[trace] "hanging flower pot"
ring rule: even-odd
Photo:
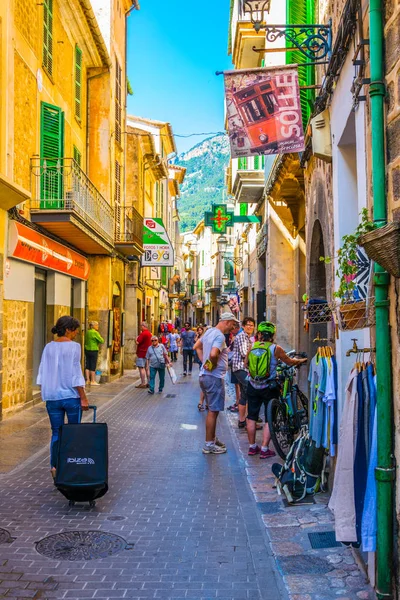
[[[400,278],[400,222],[391,222],[385,226],[373,230],[361,236],[358,243],[363,246],[369,258],[373,260],[396,278]]]
[[[337,307],[337,318],[339,329],[345,331],[360,329],[367,327],[369,325],[366,301],[362,300],[363,301],[344,303]]]

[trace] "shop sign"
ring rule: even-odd
[[[228,131],[230,142],[232,158],[259,155],[268,155],[304,151],[304,138],[297,68],[293,65],[284,66],[225,72],[225,88]]]
[[[71,277],[87,281],[89,276],[90,266],[86,258],[69,248],[16,221],[10,221],[9,226],[9,235],[8,256],[20,260],[34,264],[46,269],[50,269],[62,273],[66,274]]]
[[[144,254],[142,256],[142,266],[153,266],[157,267],[166,266],[174,266],[174,250],[161,218],[144,218],[143,241]]]

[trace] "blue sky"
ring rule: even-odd
[[[135,96],[128,96],[128,113],[157,120],[170,121],[175,134],[222,131],[224,127],[223,114],[223,76],[215,76],[215,70],[224,70],[231,67],[231,60],[227,53],[229,9],[230,0],[140,0],[140,11],[133,11],[128,19],[128,76]],[[207,136],[184,138],[176,137],[178,152],[186,151]]]

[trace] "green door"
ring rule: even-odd
[[[40,209],[64,209],[63,190],[63,173],[64,167],[63,163],[64,141],[64,114],[59,107],[42,102],[41,105],[41,123],[40,156],[41,177],[40,186]]]

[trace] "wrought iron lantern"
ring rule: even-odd
[[[284,38],[291,46],[290,50],[296,50],[303,54],[307,59],[318,63],[330,57],[332,44],[331,23],[327,25],[319,24],[295,24],[275,25],[266,23],[266,16],[269,12],[270,8],[270,0],[243,0],[243,10],[245,14],[250,14],[250,18],[256,32],[258,33],[262,30],[265,30],[266,38],[266,42],[274,42],[280,38]],[[252,49],[257,52],[264,52],[264,49]]]
[[[269,13],[270,7],[270,0],[244,0],[243,5],[244,13],[250,13],[251,21],[257,33],[259,32],[262,26],[265,21],[265,14]]]

